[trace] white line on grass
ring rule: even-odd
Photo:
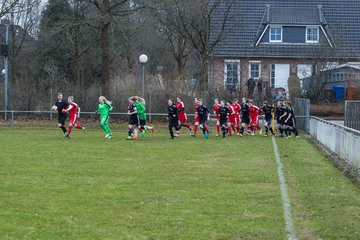
[[[280,158],[277,145],[275,139],[273,135],[272,140],[273,145],[277,166],[277,170],[280,186],[281,196],[283,205],[284,213],[285,224],[287,233],[288,240],[293,240],[297,239],[294,233],[293,226],[292,218],[290,201],[288,196],[286,183],[282,168],[282,164]]]

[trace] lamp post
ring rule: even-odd
[[[143,98],[145,97],[144,94],[144,70],[145,64],[148,60],[148,56],[144,54],[143,54],[141,55],[140,55],[139,59],[141,66],[141,73],[142,71],[141,78],[142,91],[141,93]]]

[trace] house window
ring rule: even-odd
[[[306,32],[306,42],[309,43],[318,43],[319,41],[319,28],[317,27],[307,27]]]
[[[261,62],[259,61],[250,61],[249,64],[249,78],[258,79],[260,78],[261,74]]]
[[[270,27],[270,42],[282,42],[282,27]]]
[[[270,78],[271,82],[271,88],[275,88],[275,64],[271,64],[271,80]]]
[[[225,67],[224,86],[225,90],[230,91],[234,91],[238,90],[239,86],[240,78],[240,61],[238,60],[225,60]]]

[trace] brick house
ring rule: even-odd
[[[287,79],[291,76],[297,76],[301,79],[312,75],[335,63],[336,65],[351,62],[360,62],[360,5],[358,0],[309,0],[305,1],[283,0],[262,0],[248,1],[235,1],[228,19],[223,37],[212,53],[208,63],[208,92],[215,92],[224,91],[243,94],[248,94],[248,83],[258,83],[271,89],[278,88],[288,89]],[[216,36],[221,25],[223,16],[220,10],[212,20],[212,36]]]

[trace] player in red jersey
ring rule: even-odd
[[[233,102],[232,106],[235,112],[233,128],[233,129],[235,133],[235,128],[238,136],[239,134],[240,136],[240,111],[241,107],[239,103],[238,104],[238,99],[235,98],[233,101]]]
[[[219,100],[220,99],[216,98],[214,100],[213,110],[214,114],[215,115],[217,119],[216,126],[217,132],[216,136],[218,137],[220,134],[220,121],[219,108],[222,106],[219,104]]]
[[[85,127],[83,127],[77,123],[78,120],[80,116],[80,112],[81,110],[79,106],[74,102],[73,103],[74,98],[73,96],[69,96],[68,99],[69,106],[63,111],[67,113],[68,113],[69,119],[68,131],[67,132],[66,136],[69,140],[73,125],[74,126],[78,129],[85,129]]]
[[[233,131],[235,134],[235,126],[234,128],[235,120],[235,111],[232,105],[232,101],[228,100],[230,101],[226,101],[228,102],[226,103],[229,110],[228,125],[228,133],[231,137]]]
[[[256,132],[256,130],[260,130],[260,134],[262,133],[261,128],[258,123],[259,117],[259,112],[260,108],[255,105],[254,105],[252,100],[250,100],[249,103],[250,123],[251,135],[254,135]]]
[[[198,114],[197,115],[197,110],[200,105],[199,101],[196,97],[194,100],[194,106],[193,106],[195,114],[194,121],[194,131],[192,135],[193,136],[195,137],[197,133],[198,128],[200,120]]]
[[[187,121],[187,116],[184,103],[183,102],[181,97],[177,97],[177,100],[176,107],[178,110],[178,118],[180,127],[183,126],[184,126],[189,129],[190,135],[192,130],[192,129],[190,125]]]

